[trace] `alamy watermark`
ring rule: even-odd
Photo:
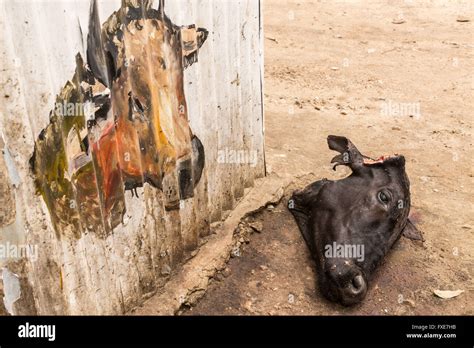
[[[54,108],[55,114],[59,116],[67,117],[82,116],[87,116],[93,114],[95,108],[94,103],[90,102],[80,103],[73,103],[64,101],[63,103],[56,102]]]
[[[324,254],[326,258],[336,258],[351,259],[355,259],[360,262],[363,262],[365,258],[365,252],[364,254],[365,246],[362,244],[339,244],[334,242],[331,244],[327,244],[325,247],[325,252]]]
[[[421,118],[421,107],[419,102],[407,103],[398,102],[390,100],[385,100],[387,101],[382,102],[380,112],[382,116],[397,117],[410,117]]]
[[[256,150],[234,149],[226,148],[224,149],[218,150],[217,157],[217,162],[220,164],[247,164],[254,168],[258,162],[258,154]]]
[[[34,262],[38,260],[38,245],[18,244],[14,244],[7,241],[6,243],[0,243],[0,259],[13,259],[26,258]]]
[[[18,326],[18,338],[45,338],[49,341],[55,341],[56,326],[53,324],[46,324],[42,325],[36,324],[30,324],[28,321],[24,324]]]

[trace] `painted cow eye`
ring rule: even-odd
[[[390,201],[390,195],[388,193],[381,191],[378,194],[378,198],[381,203],[386,204]]]

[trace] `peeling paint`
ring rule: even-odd
[[[0,226],[0,244],[5,246],[6,245],[25,245],[25,234],[28,232],[25,228],[25,222],[21,214],[15,214],[11,223],[6,225]],[[14,193],[13,198],[14,202],[14,206],[13,211],[21,211],[21,204],[16,197],[16,193]],[[5,257],[5,255],[0,255],[0,267],[4,267],[11,258]]]
[[[11,183],[15,188],[18,188],[21,182],[19,174],[11,154],[6,143],[5,144],[3,133],[2,135],[2,141],[4,144],[4,148],[3,146],[2,152],[8,172]]]
[[[20,283],[18,275],[11,272],[6,268],[2,268],[2,275],[4,291],[4,295],[3,299],[5,307],[10,314],[14,315],[13,305],[20,298],[21,294],[21,290]]]
[[[3,226],[8,226],[14,223],[16,214],[15,203],[13,188],[10,182],[9,177],[8,170],[3,156],[0,156],[0,231]],[[0,136],[0,149],[2,146],[2,140]]]

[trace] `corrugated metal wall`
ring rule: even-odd
[[[3,154],[0,158],[0,258],[6,311],[16,314],[109,314],[125,312],[167,280],[189,252],[198,248],[200,238],[208,234],[212,222],[219,221],[253,183],[254,179],[264,175],[262,88],[262,32],[259,0],[169,0],[163,5],[167,18],[179,28],[183,56],[198,49],[197,57],[184,63],[184,82],[185,113],[168,117],[172,126],[163,125],[166,106],[147,105],[138,87],[145,78],[137,75],[115,85],[100,75],[100,63],[94,72],[88,53],[91,3],[83,0],[12,1],[0,0],[0,145]],[[114,150],[101,161],[98,154],[90,154],[106,135],[98,124],[98,101],[104,98],[112,104],[104,121],[112,141],[127,149],[127,133],[119,133],[120,119],[137,132],[142,156],[136,165],[141,171],[142,182],[131,189],[129,173],[118,160],[113,162]],[[195,168],[199,158],[193,143],[183,147],[194,150],[186,155],[193,165],[189,167],[191,194],[179,167],[179,155],[163,161],[162,149],[177,147],[179,131],[198,137],[204,148],[205,162],[199,182]],[[172,129],[163,148],[143,142],[151,127],[139,128],[134,109],[143,117],[158,107],[163,129]],[[89,127],[87,112],[74,114],[74,123],[51,112],[59,101],[76,99],[86,101],[94,95],[94,126]],[[108,60],[104,66],[118,81],[136,66],[141,57],[133,57],[133,45],[142,46],[132,35],[123,58],[121,71]],[[151,45],[162,19],[149,26],[139,13],[123,12],[137,17],[129,20],[137,31],[149,30],[147,45]],[[102,30],[110,15],[122,7],[122,1],[101,0],[96,3]],[[154,149],[166,168],[157,170],[160,183],[156,184],[147,171],[147,158]],[[130,118],[120,114],[120,92],[131,85],[128,95]],[[81,156],[69,157],[73,147],[94,170],[79,178]],[[173,62],[162,43],[162,69]],[[117,181],[107,180],[112,161],[119,175]],[[151,77],[145,87],[163,99],[161,88],[154,88]],[[168,97],[171,106],[181,96],[177,86]],[[167,207],[170,197],[177,193],[180,207]],[[158,69],[154,60],[149,60],[145,75]],[[93,203],[100,218],[100,227],[94,227]],[[207,30],[207,39],[201,43],[197,27]],[[108,206],[107,185],[114,186],[109,210]],[[139,0],[123,0],[132,8]],[[116,211],[121,220],[107,218]],[[91,69],[93,82],[85,80]],[[174,87],[180,82],[171,74]],[[178,118],[187,116],[190,124]],[[158,0],[151,7],[157,11]],[[121,32],[115,39],[124,40]],[[69,203],[67,195],[75,197]],[[97,127],[99,135],[93,133]]]

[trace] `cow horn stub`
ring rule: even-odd
[[[101,32],[101,26],[98,8],[96,0],[92,0],[90,8],[89,23],[89,31],[87,39],[87,62],[95,77],[102,83],[107,86],[110,86],[106,59],[104,53]]]
[[[164,17],[164,10],[165,4],[165,0],[160,0],[159,3],[158,11],[160,15],[160,16]]]

